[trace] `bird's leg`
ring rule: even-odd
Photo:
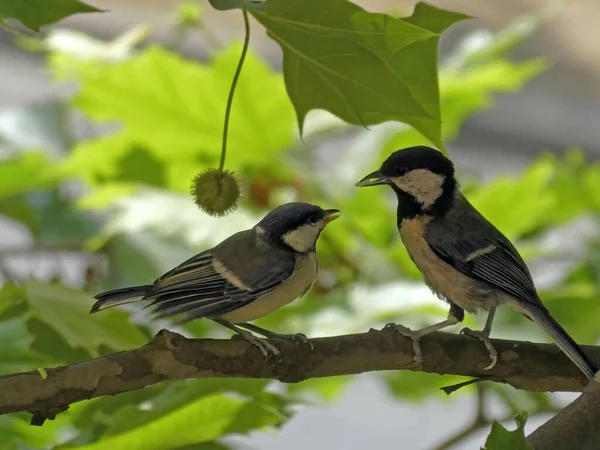
[[[212,320],[217,323],[236,332],[239,336],[251,344],[257,347],[261,352],[266,359],[269,355],[278,356],[280,355],[280,351],[274,346],[270,343],[255,336],[250,332],[246,330],[240,328],[222,319],[213,318]]]
[[[424,361],[420,344],[420,340],[422,337],[448,327],[456,324],[462,321],[464,317],[464,310],[456,305],[451,304],[447,319],[436,324],[417,330],[413,330],[400,324],[390,323],[385,326],[385,329],[391,329],[406,337],[412,339],[414,352],[415,354],[414,359],[417,364],[420,364]]]
[[[490,370],[496,365],[498,356],[496,350],[493,346],[489,337],[491,332],[492,326],[493,321],[496,309],[494,306],[489,311],[484,328],[480,331],[475,331],[470,329],[466,327],[462,329],[460,333],[463,334],[478,338],[480,340],[484,343],[488,351],[490,356],[491,362],[484,370]]]
[[[272,339],[279,339],[290,340],[294,342],[301,342],[310,346],[311,349],[313,349],[313,345],[307,336],[301,333],[293,334],[280,334],[260,327],[253,324],[247,323],[240,323],[236,326],[244,328],[259,334],[267,338]]]

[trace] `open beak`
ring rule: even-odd
[[[378,170],[369,174],[354,185],[357,187],[365,187],[378,185],[389,184],[391,179],[383,174]]]
[[[325,216],[323,220],[323,225],[326,225],[340,216],[340,211],[336,209],[327,209],[329,210],[325,210]]]

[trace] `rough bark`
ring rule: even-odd
[[[554,345],[502,340],[492,340],[499,356],[497,365],[490,371],[483,370],[489,363],[488,352],[480,341],[470,337],[444,333],[436,333],[422,339],[422,347],[425,360],[421,367],[414,364],[412,342],[393,331],[386,330],[350,335],[312,339],[313,349],[305,344],[279,340],[270,340],[281,352],[280,357],[266,360],[256,348],[242,340],[188,339],[178,334],[162,330],[147,344],[142,347],[67,366],[2,376],[0,380],[0,414],[29,410],[38,417],[51,419],[74,402],[106,395],[113,395],[158,383],[191,378],[233,377],[244,378],[268,378],[290,383],[313,378],[388,370],[407,370],[480,377],[491,381],[507,383],[517,388],[532,391],[583,391],[588,381],[571,362]],[[600,365],[600,347],[583,347],[593,360]]]
[[[594,381],[590,383],[579,397],[556,415],[533,432],[528,439],[534,450],[595,450],[600,449],[600,371],[596,376]]]

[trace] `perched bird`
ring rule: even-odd
[[[266,341],[256,338],[248,329],[267,337],[296,339],[308,342],[305,335],[279,335],[246,322],[262,317],[302,296],[309,290],[316,278],[318,270],[318,262],[315,248],[317,240],[325,226],[340,215],[337,209],[324,210],[318,206],[296,202],[282,205],[269,212],[254,228],[234,234],[216,246],[193,257],[163,275],[152,284],[125,288],[98,294],[90,314],[115,306],[144,300],[151,301],[160,317],[183,315],[182,322],[206,317],[234,331],[259,348],[265,357],[270,353],[276,355],[280,352]]]
[[[465,311],[475,313],[481,310],[490,311],[483,331],[462,330],[463,332],[477,337],[484,342],[493,361],[486,369],[492,368],[497,360],[497,354],[489,338],[496,307],[507,304],[539,325],[588,378],[592,379],[597,369],[575,342],[552,317],[539,298],[528,268],[511,242],[476,210],[462,194],[455,178],[453,164],[440,152],[429,147],[417,146],[394,152],[377,171],[371,173],[357,183],[358,187],[389,185],[397,195],[397,224],[401,238],[411,258],[434,293],[451,304],[447,320],[416,331],[394,324],[389,324],[403,335],[414,340],[415,360],[422,361],[419,339],[428,334],[463,321]]]

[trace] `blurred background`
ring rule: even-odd
[[[396,235],[393,199],[381,190],[354,190],[353,182],[377,166],[392,150],[427,141],[401,124],[386,124],[365,129],[349,126],[320,110],[309,113],[304,141],[300,140],[281,74],[281,50],[253,20],[251,48],[235,99],[227,166],[238,174],[245,196],[239,209],[223,219],[209,218],[196,208],[187,192],[193,174],[218,162],[225,99],[241,47],[243,28],[240,11],[216,12],[205,2],[98,0],[88,2],[109,12],[75,16],[45,29],[43,34],[16,35],[0,28],[0,280],[4,285],[0,295],[0,374],[64,364],[140,345],[168,322],[153,323],[137,306],[89,318],[93,294],[99,290],[146,283],[193,254],[254,223],[273,205],[294,199],[342,209],[343,217],[328,227],[318,247],[322,268],[318,283],[304,299],[256,322],[269,329],[320,336],[363,331],[394,321],[417,327],[441,320],[448,310],[425,288]],[[429,3],[475,17],[446,31],[440,43],[440,78],[445,141],[468,197],[492,222],[519,244],[549,309],[580,344],[594,344],[598,339],[600,247],[597,242],[600,189],[598,126],[600,119],[600,40],[597,35],[600,7],[594,0],[565,2],[538,0],[450,0]],[[513,427],[512,414],[528,410],[527,432],[538,426],[575,395],[526,393],[506,386],[480,384],[447,396],[438,389],[462,378],[414,373],[384,373],[304,382],[288,386],[249,380],[184,382],[78,404],[41,429],[27,427],[28,415],[0,416],[0,448],[49,448],[66,443],[72,448],[153,448],[286,450],[401,446],[414,449],[479,449],[494,418]],[[546,342],[545,334],[515,313],[504,310],[496,320],[493,336]],[[407,16],[416,2],[384,0],[355,1],[367,10]],[[179,330],[189,336],[228,336],[226,332],[200,320]],[[177,440],[188,427],[201,429],[189,442]],[[468,317],[465,326],[482,326],[485,317]]]

